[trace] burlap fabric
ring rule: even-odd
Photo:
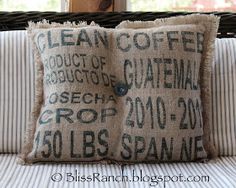
[[[210,86],[211,64],[218,25],[218,18],[214,16],[198,15],[192,15],[146,22],[123,22],[115,29],[108,29],[100,27],[93,23],[89,25],[82,23],[77,25],[70,23],[61,24],[42,22],[36,24],[30,23],[28,31],[34,47],[35,59],[37,70],[35,106],[26,136],[25,146],[19,158],[21,163],[48,162],[86,162],[107,161],[124,163],[149,162],[198,161],[213,157],[215,155],[214,148],[209,139],[211,121]]]

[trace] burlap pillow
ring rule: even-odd
[[[211,119],[210,94],[210,82],[212,54],[219,21],[216,16],[196,15],[163,19],[152,22],[123,22],[115,29],[105,29],[94,24],[90,25],[83,24],[50,24],[45,22],[36,24],[30,23],[28,31],[33,43],[37,68],[36,95],[35,109],[33,112],[26,138],[25,146],[20,156],[20,163],[49,162],[64,162],[107,161],[128,163],[141,162],[188,161],[203,160],[214,156],[214,148],[209,141]]]

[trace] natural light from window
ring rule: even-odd
[[[133,11],[202,11],[231,11],[235,12],[236,10],[236,0],[128,0],[128,10]]]
[[[191,11],[195,12],[214,11],[223,11],[236,12],[236,0],[127,0],[127,10],[130,11]],[[66,2],[69,0],[0,0],[0,11],[60,11],[62,10],[61,6],[61,2]],[[124,1],[126,0],[119,0]],[[67,9],[62,9],[65,10]]]
[[[61,0],[0,0],[0,11],[61,11]]]

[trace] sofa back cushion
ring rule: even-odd
[[[26,31],[8,31],[6,32],[0,32],[0,116],[0,153],[18,153],[22,147],[24,139],[24,133],[26,129],[27,122],[34,100],[34,66],[31,48],[26,35]],[[226,156],[236,155],[236,102],[236,39],[217,39],[216,41],[215,58],[212,67],[212,120],[212,131],[211,138],[217,150],[219,155]]]
[[[8,31],[4,32],[0,32],[0,153],[17,153],[22,148],[24,134],[26,127],[28,116],[31,110],[31,105],[33,104],[34,88],[34,65],[32,55],[28,41],[25,31]]]
[[[218,155],[227,156],[236,155],[236,38],[231,38],[229,39],[225,38],[223,39],[217,39],[216,42],[215,56],[213,64],[212,77],[212,124],[212,135],[211,137],[217,150],[218,150]]]

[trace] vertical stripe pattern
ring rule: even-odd
[[[54,188],[96,188],[145,188],[155,187],[160,188],[211,188],[220,188],[224,187],[229,188],[236,188],[236,156],[230,157],[220,157],[217,162],[207,163],[196,163],[192,162],[188,163],[174,163],[152,164],[141,164],[121,166],[117,165],[99,164],[45,164],[47,165],[38,164],[31,166],[21,166],[16,163],[16,155],[8,154],[0,154],[0,187],[3,188]],[[164,184],[164,175],[166,181]]]
[[[76,188],[74,187],[83,188],[125,188],[125,183],[119,180],[113,181],[112,177],[110,181],[102,182],[102,174],[104,177],[113,176],[117,176],[121,174],[121,167],[118,165],[96,164],[52,164],[42,165],[38,164],[31,166],[21,166],[16,163],[16,155],[8,154],[0,154],[0,187],[3,188],[66,188]],[[87,178],[90,174],[90,177],[98,177],[86,181],[80,178],[83,176]],[[77,180],[72,181],[73,179],[72,176],[76,176]],[[59,181],[60,173],[62,177],[61,181]],[[71,173],[71,177],[69,174],[67,177],[67,173]],[[57,173],[54,177],[53,175]]]
[[[32,56],[32,51],[29,45],[27,37],[25,31],[9,31],[5,32],[1,32],[0,35],[0,103],[0,153],[16,153],[22,148],[25,129],[27,124],[27,120],[31,110],[34,98],[34,66]]]
[[[32,55],[32,51],[26,35],[26,31],[8,31],[6,32],[0,32],[0,153],[16,153],[20,151],[23,144],[23,140],[28,118],[31,110],[34,98],[34,65]],[[215,58],[213,63],[212,80],[212,117],[213,121],[211,138],[218,151],[218,154],[222,156],[229,156],[236,155],[236,39],[217,39],[216,42]]]
[[[220,156],[231,156],[236,155],[236,39],[232,38],[230,39],[224,38],[226,39],[216,39],[215,58],[213,63],[212,76],[212,122],[212,131],[211,138]]]
[[[218,188],[226,187],[229,188],[236,188],[236,181],[235,183],[236,176],[236,156],[232,157],[220,157],[217,162],[207,163],[192,163],[194,162],[186,163],[173,163],[151,164],[143,164],[131,165],[125,166],[125,172],[128,177],[135,177],[135,181],[131,181],[127,183],[127,187],[140,188],[160,187],[177,188],[213,188],[211,187]],[[166,176],[166,182],[162,181],[163,177]],[[159,182],[155,182],[155,178],[157,179],[159,176]],[[154,182],[151,182],[150,178],[153,178]],[[140,179],[142,176],[142,182]],[[209,177],[209,179],[206,178]]]

